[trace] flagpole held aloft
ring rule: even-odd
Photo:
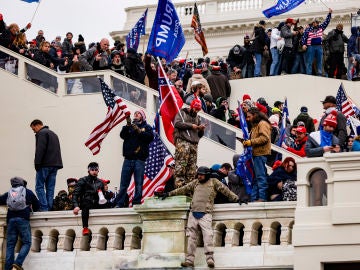
[[[33,21],[35,16],[36,15],[41,2],[41,0],[39,0],[36,8],[34,13],[30,22],[32,24]]]
[[[159,57],[157,57],[158,63],[159,63],[158,67],[159,66],[161,70],[164,75],[164,77],[169,88],[170,90],[171,88],[171,86],[167,76],[166,75],[166,74],[161,64],[161,61]],[[170,91],[172,97],[174,101],[177,111],[180,111],[180,109],[177,104],[176,99],[172,91]],[[181,113],[180,116],[182,120],[182,122],[185,122],[183,117]],[[189,137],[190,137],[190,134],[188,130],[186,130]],[[160,90],[162,88],[159,88],[159,92]],[[161,94],[160,92],[160,96],[162,96]]]

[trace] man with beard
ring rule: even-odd
[[[104,192],[104,186],[102,181],[97,177],[99,172],[99,165],[95,162],[91,162],[88,166],[88,176],[83,177],[79,179],[75,187],[73,195],[73,201],[74,207],[73,211],[74,215],[78,215],[81,207],[82,212],[81,212],[83,228],[82,235],[89,235],[90,232],[88,228],[89,210],[94,209],[100,208],[98,192],[100,191]]]
[[[336,71],[336,77],[337,79],[341,79],[344,68],[344,59],[345,43],[348,43],[349,39],[344,35],[343,30],[343,26],[341,23],[337,24],[336,28],[329,32],[327,38],[329,45],[330,55],[330,59],[329,63],[330,65],[328,75],[329,78],[334,78],[335,73]]]
[[[170,193],[162,193],[154,194],[164,199],[169,196],[184,195],[189,193],[193,194],[191,203],[191,207],[186,229],[187,233],[186,234],[188,238],[187,251],[185,258],[185,262],[180,263],[182,267],[194,267],[195,253],[197,245],[197,239],[199,232],[199,226],[202,233],[204,245],[204,250],[207,264],[209,268],[214,268],[215,264],[213,254],[214,250],[213,245],[212,215],[214,207],[214,201],[216,194],[220,193],[229,198],[230,201],[235,202],[239,200],[238,196],[232,192],[223,184],[218,180],[214,178],[211,178],[211,173],[210,169],[204,166],[200,166],[197,171],[197,178],[194,177],[190,183],[182,187],[169,192]]]
[[[201,124],[200,117],[196,114],[201,110],[202,106],[200,99],[194,99],[191,103],[189,108],[182,108],[175,117],[174,122],[174,130],[175,154],[175,187],[180,187],[188,183],[194,179],[196,175],[197,153],[199,140],[204,134],[205,125]]]
[[[250,41],[250,38],[247,34],[244,38],[244,44],[243,48],[246,50],[243,53],[243,61],[241,66],[242,74],[242,78],[250,78],[254,77],[254,70],[255,66],[254,59],[254,51]]]

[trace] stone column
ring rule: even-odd
[[[240,232],[237,230],[230,228],[228,229],[226,229],[225,246],[226,247],[240,246],[239,245],[239,240]]]
[[[139,206],[135,206],[134,210],[139,213],[143,222],[142,235],[141,254],[138,259],[138,268],[145,267],[154,267],[158,268],[165,267],[179,267],[182,260],[184,260],[184,254],[186,251],[186,244],[185,229],[187,222],[187,217],[189,206],[190,198],[183,196],[176,196],[161,200],[153,197],[146,200],[144,204]]]

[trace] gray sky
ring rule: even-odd
[[[49,0],[42,0],[32,22],[32,28],[26,32],[28,41],[35,38],[38,30],[43,29],[46,40],[51,41],[58,35],[64,38],[67,32],[72,32],[74,36],[74,40],[77,42],[78,34],[82,34],[85,39],[86,45],[94,41],[98,41],[105,36],[110,39],[109,32],[122,29],[126,19],[126,15],[124,10],[126,7],[157,3],[157,0],[103,0],[99,1],[91,0],[63,0],[59,1]],[[2,13],[5,21],[8,25],[12,23],[17,23],[21,28],[31,21],[37,7],[39,3],[27,3],[20,0],[0,0],[0,13]]]

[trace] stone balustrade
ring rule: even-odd
[[[168,198],[164,201],[153,198],[147,200],[143,205],[128,209],[103,209],[91,210],[89,223],[91,232],[89,236],[82,236],[81,216],[73,216],[72,211],[62,211],[42,213],[34,213],[31,218],[32,236],[32,247],[25,264],[25,269],[61,269],[116,269],[130,267],[138,268],[159,267],[174,267],[179,266],[184,257],[186,249],[186,241],[185,230],[189,204],[189,198],[181,196]],[[294,201],[283,203],[251,203],[247,205],[229,204],[217,205],[214,214],[213,222],[214,234],[215,258],[218,266],[224,267],[245,266],[276,267],[280,258],[286,266],[291,267],[293,258],[292,233],[295,205]],[[199,239],[196,262],[200,266],[205,266],[201,237]],[[2,229],[0,238],[0,242],[5,243],[5,210],[3,207],[0,219]],[[4,262],[5,249],[0,256]],[[58,260],[62,260],[60,264],[55,264]],[[18,251],[21,244],[16,245]]]

